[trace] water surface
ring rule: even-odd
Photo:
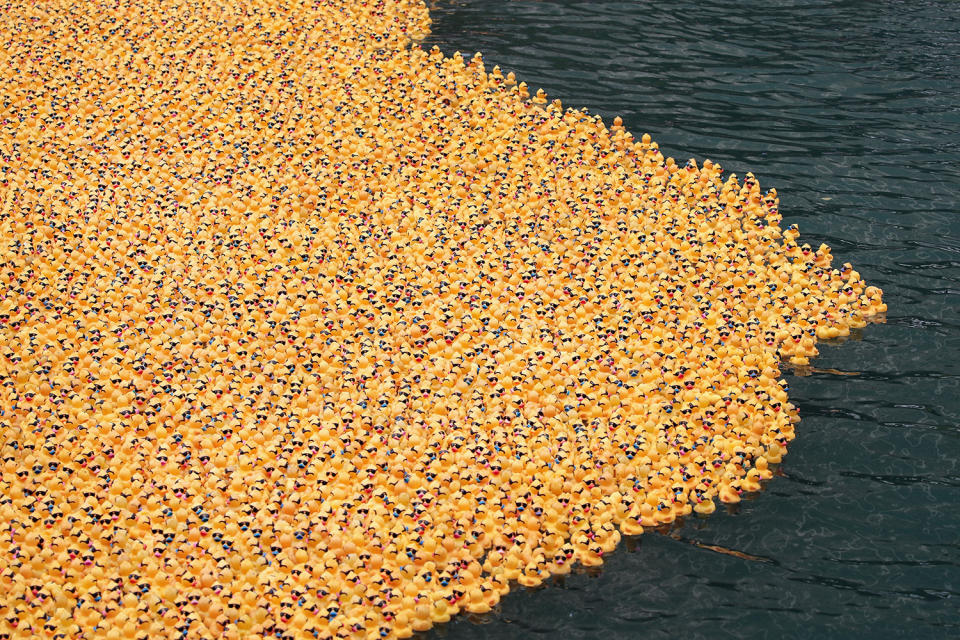
[[[798,223],[804,242],[830,244],[836,263],[851,262],[870,283],[883,287],[889,309],[886,325],[872,325],[841,345],[822,347],[813,376],[787,376],[803,420],[780,472],[762,492],[728,512],[624,543],[599,571],[552,579],[547,588],[511,592],[494,614],[472,619],[463,616],[429,634],[450,639],[783,637],[792,638],[960,638],[960,118],[960,2],[590,2],[514,0],[443,0],[432,4],[433,33],[423,46],[440,46],[445,53],[482,51],[489,70],[494,63],[568,106],[586,107],[609,123],[616,114],[635,135],[649,131],[667,157],[712,159],[739,176],[754,171],[763,188],[777,187],[785,225]]]

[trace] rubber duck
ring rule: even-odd
[[[470,590],[467,595],[467,600],[464,605],[464,610],[470,613],[477,614],[483,614],[488,612],[495,606],[495,602],[491,605],[491,598],[485,595],[482,587],[477,587]],[[497,593],[497,598],[500,598]],[[488,587],[488,594],[490,592]]]
[[[882,294],[848,264],[834,269],[829,247],[804,244],[796,227],[782,229],[777,192],[762,192],[755,175],[723,177],[719,164],[664,158],[656,142],[559,103],[481,60],[408,46],[429,30],[426,4],[304,5],[266,17],[239,16],[232,31],[190,8],[149,2],[124,18],[129,33],[104,40],[101,25],[79,30],[85,60],[110,59],[117,38],[135,38],[142,54],[107,77],[82,70],[72,79],[87,97],[60,114],[43,96],[59,90],[55,67],[41,61],[75,54],[72,40],[27,41],[15,30],[5,34],[35,59],[35,91],[11,104],[45,121],[17,128],[18,163],[5,176],[0,215],[23,212],[5,231],[0,257],[8,269],[0,311],[0,351],[11,369],[12,428],[24,436],[2,448],[0,467],[12,480],[0,522],[0,555],[18,547],[17,572],[1,591],[21,595],[17,633],[151,637],[199,624],[228,639],[287,630],[326,637],[409,636],[460,611],[489,611],[516,580],[531,587],[579,562],[597,564],[626,536],[756,490],[786,452],[798,416],[779,380],[781,363],[808,366],[821,340],[842,338],[886,312]],[[250,51],[250,34],[297,32],[292,17],[328,27],[312,39],[283,41],[279,60]],[[188,17],[198,48],[158,68],[151,58]],[[171,584],[153,595],[114,597],[118,577],[126,584]],[[324,56],[324,65],[284,82],[287,67],[306,54]],[[64,617],[59,586],[92,604]],[[211,92],[208,69],[224,70]],[[40,518],[37,504],[58,505]]]
[[[532,588],[541,584],[544,577],[542,572],[546,567],[546,563],[541,557],[539,560],[535,560],[528,563],[520,574],[517,579],[518,583],[525,587]]]

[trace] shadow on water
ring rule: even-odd
[[[586,107],[609,123],[616,114],[635,135],[649,131],[667,156],[709,158],[740,175],[753,170],[764,187],[777,187],[786,224],[798,223],[805,242],[830,244],[837,263],[852,262],[870,283],[884,288],[889,310],[886,324],[867,327],[856,339],[825,345],[809,370],[786,375],[803,419],[779,474],[758,494],[727,511],[623,542],[601,569],[550,579],[548,588],[514,590],[491,615],[458,618],[426,635],[454,639],[554,637],[618,639],[674,637],[960,638],[960,363],[960,107],[960,3],[820,0],[774,3],[608,2],[456,0],[432,3],[433,32],[423,47],[439,46],[445,53],[482,51],[488,68],[496,64],[569,107]]]

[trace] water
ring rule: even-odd
[[[667,157],[711,159],[739,175],[753,170],[763,186],[778,188],[785,225],[798,224],[805,242],[830,244],[837,264],[852,262],[869,283],[883,287],[889,310],[886,325],[872,326],[842,345],[822,347],[815,375],[787,378],[803,419],[778,478],[733,510],[624,543],[599,571],[550,580],[548,588],[511,592],[496,613],[472,620],[463,616],[430,634],[438,638],[696,638],[700,637],[873,638],[947,638],[960,636],[960,218],[960,2],[767,2],[705,3],[683,0],[647,3],[476,0],[442,1],[432,5],[433,33],[423,46],[439,45],[446,53],[482,51],[488,68],[496,64],[569,106],[586,107],[609,123],[616,114],[635,135],[649,131]]]

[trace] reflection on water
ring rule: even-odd
[[[830,244],[837,262],[852,262],[870,283],[884,287],[888,324],[869,327],[853,339],[824,346],[812,367],[788,375],[792,396],[803,417],[784,465],[762,493],[729,511],[625,542],[601,569],[552,580],[549,588],[511,592],[495,615],[457,619],[429,635],[454,639],[552,637],[578,638],[721,637],[880,637],[943,638],[960,636],[960,363],[960,2],[822,1],[703,3],[686,0],[646,3],[610,2],[443,0],[432,6],[433,33],[423,46],[439,45],[446,53],[483,51],[488,68],[495,63],[569,106],[586,107],[609,122],[617,114],[634,134],[650,132],[667,156],[709,158],[740,175],[753,170],[764,188],[778,188],[785,225],[797,223],[806,242]]]

